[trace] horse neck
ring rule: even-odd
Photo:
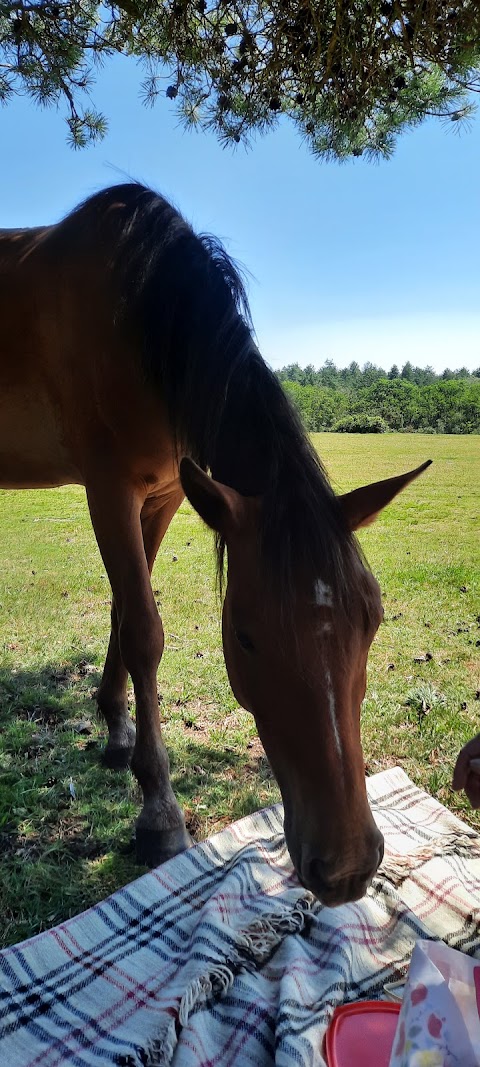
[[[33,251],[42,240],[48,231],[50,227],[38,227],[36,228],[10,229],[0,229],[0,260],[13,266],[23,259],[26,255]]]

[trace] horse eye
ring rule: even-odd
[[[251,653],[255,651],[255,648],[253,643],[247,634],[244,631],[236,630],[234,631],[238,642],[244,651]]]

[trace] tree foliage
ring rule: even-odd
[[[295,363],[278,372],[278,377],[309,431],[380,432],[386,429],[403,432],[480,433],[480,368],[471,374],[465,369],[453,372],[448,370],[438,377],[431,368],[422,369],[407,363],[393,375],[369,363],[361,370],[358,363],[352,362],[349,367],[338,370],[330,360],[317,371],[312,366],[302,369]]]
[[[135,0],[120,0],[107,4],[91,0],[0,0],[0,100],[21,92],[44,104],[66,101],[72,143],[78,147],[104,134],[107,120],[91,106],[83,107],[81,101],[92,85],[97,63],[116,52],[138,57],[145,65],[144,98],[151,103],[162,93],[175,103],[185,123],[213,129],[222,142],[239,142],[274,125],[282,114],[290,117],[316,156],[343,159],[352,155],[390,156],[398,133],[431,113],[458,123],[472,112],[471,91],[479,88],[480,52],[480,5],[477,0],[323,0]]]
[[[365,413],[361,414],[358,413],[345,416],[333,425],[332,429],[334,432],[351,433],[382,433],[388,430],[388,425],[382,417],[378,415],[369,415]]]

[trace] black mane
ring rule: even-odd
[[[254,342],[247,297],[240,274],[220,243],[213,236],[197,236],[178,212],[165,199],[140,185],[128,184],[101,191],[73,213],[88,211],[104,236],[120,298],[117,321],[141,339],[141,357],[145,376],[164,397],[178,454],[190,456],[217,479],[247,495],[263,496],[263,552],[269,573],[286,598],[294,590],[299,568],[313,579],[324,575],[346,606],[358,561],[358,548],[343,520],[341,511],[326,474],[278,380],[264,362]],[[218,570],[221,576],[225,546],[220,538],[217,543]]]

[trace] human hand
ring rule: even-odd
[[[478,734],[462,748],[457,758],[453,776],[452,787],[455,791],[464,790],[473,808],[480,808],[480,734]]]

